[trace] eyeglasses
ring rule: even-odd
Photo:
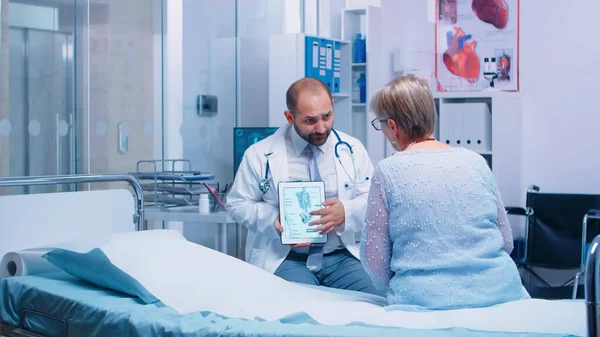
[[[376,131],[381,131],[381,128],[382,124],[380,123],[384,123],[388,121],[388,119],[378,119],[376,118],[371,121],[371,124]]]

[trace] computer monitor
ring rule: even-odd
[[[275,133],[278,129],[278,127],[235,127],[233,131],[234,133],[234,142],[233,140],[234,148],[234,177],[237,173],[238,168],[241,163],[244,154],[247,148],[253,144]]]

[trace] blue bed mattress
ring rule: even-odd
[[[458,328],[434,330],[419,330],[400,328],[388,328],[356,324],[341,326],[327,326],[319,324],[306,315],[297,315],[274,322],[255,320],[232,319],[209,312],[201,312],[185,315],[180,315],[170,308],[157,304],[146,305],[139,302],[135,298],[98,288],[63,272],[49,274],[18,277],[0,280],[0,314],[4,324],[18,327],[23,317],[24,326],[30,331],[48,336],[58,336],[67,335],[72,337],[83,336],[270,336],[278,337],[297,336],[415,336],[420,337],[491,336],[538,336],[551,337],[560,336],[554,334],[508,333],[476,331]],[[54,319],[44,315],[52,315]]]

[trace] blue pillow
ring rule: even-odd
[[[42,256],[59,268],[72,275],[78,277],[95,285],[132,296],[137,297],[147,304],[155,303],[160,301],[149,292],[136,280],[111,263],[108,258],[101,249],[96,248],[87,253],[79,253],[62,249],[54,249]]]

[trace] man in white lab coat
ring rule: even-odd
[[[356,241],[357,233],[361,233],[373,166],[363,145],[355,138],[336,130],[332,130],[334,119],[333,100],[329,89],[318,79],[304,78],[291,85],[286,94],[287,109],[284,113],[288,123],[270,136],[247,148],[235,178],[232,189],[227,197],[227,208],[234,221],[248,228],[248,234],[245,253],[248,262],[289,281],[360,291],[383,295],[373,287],[372,282],[359,261],[359,246]],[[321,217],[315,228],[328,236],[328,242],[324,245],[297,244],[293,246],[281,244],[280,238],[283,228],[280,223],[277,183],[283,181],[321,181],[325,183],[325,207],[318,212]],[[339,162],[335,155],[335,146],[340,140],[349,144],[354,152],[354,162],[348,149],[342,145],[338,146]]]

